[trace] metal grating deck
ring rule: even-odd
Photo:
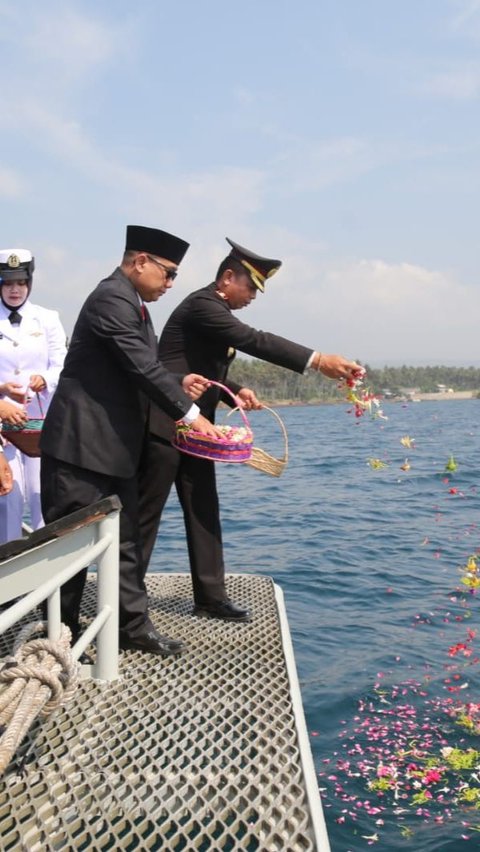
[[[250,605],[255,616],[251,624],[232,624],[192,616],[191,579],[185,575],[150,575],[147,582],[153,620],[160,631],[186,640],[189,649],[179,657],[164,659],[136,652],[122,653],[119,679],[112,684],[83,680],[73,701],[59,713],[36,724],[0,782],[0,822],[1,850],[19,852],[49,852],[55,850],[183,850],[199,852],[255,852],[328,852],[329,847],[300,703],[291,647],[280,598],[280,621],[277,606],[278,590],[268,578],[238,575],[228,576],[228,590],[233,600]],[[93,579],[89,580],[85,597],[85,614],[93,613]],[[0,654],[10,652],[11,633],[0,638]],[[22,775],[18,762],[30,747]]]

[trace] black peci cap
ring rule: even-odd
[[[262,257],[239,245],[227,237],[226,239],[232,248],[230,255],[241,263],[247,271],[256,287],[263,293],[265,288],[265,281],[278,271],[281,265],[281,260]]]
[[[173,235],[158,229],[143,226],[129,225],[126,231],[126,241],[125,252],[130,250],[148,253],[168,260],[176,264],[180,263],[189,248],[189,243]]]

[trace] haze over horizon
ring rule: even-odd
[[[140,0],[133,5],[125,0],[44,0],[0,0],[2,152],[0,163],[1,247],[29,247],[37,258],[32,301],[59,310],[68,335],[86,295],[121,260],[127,223],[161,227],[192,243],[173,289],[151,308],[158,332],[177,303],[190,291],[210,282],[227,250],[226,235],[256,252],[283,259],[283,267],[252,306],[238,315],[247,322],[327,352],[339,352],[375,366],[437,364],[468,366],[479,364],[477,343],[479,310],[477,214],[479,188],[480,0],[404,0],[403,4],[369,0],[244,0],[241,8],[219,0]]]

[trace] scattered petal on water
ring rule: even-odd
[[[342,720],[343,756],[337,758],[334,795],[354,809],[335,820],[340,824],[362,820],[362,827],[367,828],[366,820],[372,818],[372,826],[381,829],[386,823],[385,814],[398,819],[402,837],[413,837],[414,831],[403,821],[415,819],[441,827],[472,806],[480,810],[480,752],[469,746],[467,737],[480,735],[480,702],[461,700],[460,695],[469,689],[469,681],[461,669],[480,664],[480,654],[475,653],[477,630],[469,628],[463,636],[445,641],[444,650],[447,662],[442,665],[449,675],[440,683],[433,664],[427,665],[421,680],[409,679],[396,684],[391,683],[392,671],[376,671],[372,694],[360,699],[357,713],[350,722]],[[480,589],[479,551],[471,555],[460,569],[460,581],[464,588],[448,594],[448,608],[440,603],[426,613],[416,613],[412,627],[442,627],[438,635],[442,637],[473,614],[466,606],[468,596]],[[367,460],[371,468],[378,471],[388,466],[388,462],[375,456]],[[442,481],[449,486],[448,493],[454,496],[465,496],[457,485],[453,486],[448,476]],[[360,835],[370,845],[381,840],[378,831]],[[433,506],[435,523],[444,525],[445,513],[437,506]],[[450,475],[458,470],[458,463],[450,456],[445,469]],[[474,526],[450,538],[459,540],[475,531]],[[443,549],[437,545],[430,558],[442,559]],[[413,439],[406,435],[400,441],[403,446],[413,447]],[[460,834],[462,840],[470,840],[472,828],[468,825],[469,832]],[[429,535],[420,542],[423,548],[430,544]],[[401,466],[403,471],[411,468],[406,458]],[[358,796],[362,785],[369,798]],[[401,662],[401,656],[396,654],[394,662]],[[446,557],[443,572],[449,568]],[[393,593],[390,585],[384,592]]]

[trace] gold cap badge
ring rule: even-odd
[[[7,264],[9,268],[15,269],[19,267],[20,265],[20,259],[17,254],[12,254],[8,257]]]

